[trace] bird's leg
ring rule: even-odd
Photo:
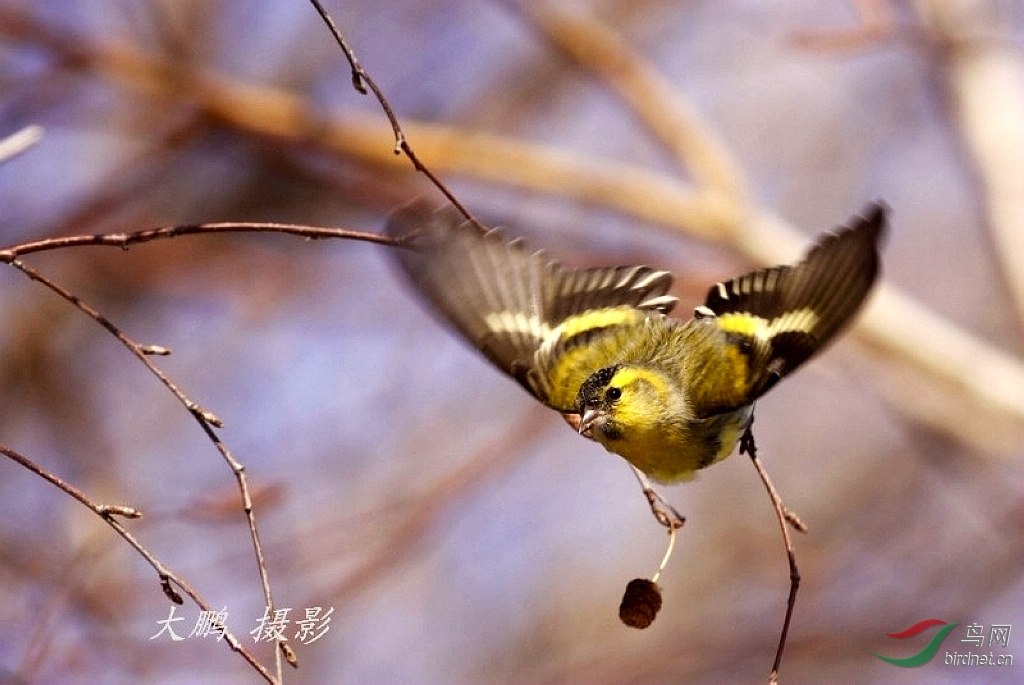
[[[740,439],[739,446],[739,453],[749,455],[759,472],[763,472],[763,467],[756,455],[757,450],[752,431],[753,414],[750,419]],[[798,532],[806,533],[808,529],[798,514],[787,508],[775,492],[773,496],[774,488],[768,479],[766,473],[761,477],[769,491],[769,495],[782,506],[782,513],[786,521]]]
[[[657,521],[671,531],[681,528],[685,522],[685,518],[654,488],[645,474],[636,467],[630,464],[631,469],[639,482],[653,514]]]

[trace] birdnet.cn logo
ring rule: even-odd
[[[940,662],[948,666],[1013,666],[1013,655],[1004,651],[1008,648],[1012,626],[1008,624],[991,624],[986,632],[986,626],[976,623],[971,624],[953,634],[959,623],[950,623],[937,619],[925,619],[902,631],[893,633],[885,633],[888,637],[900,640],[908,640],[929,632],[933,628],[941,626],[930,638],[925,646],[915,654],[901,658],[885,656],[872,651],[874,656],[892,665],[904,668],[913,668],[922,666],[932,661],[949,635],[965,635],[959,639],[959,647],[962,651],[946,649]],[[925,637],[912,642],[919,644]]]

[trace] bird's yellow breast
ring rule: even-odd
[[[697,472],[731,455],[749,419],[751,408],[745,407],[737,411],[701,420],[685,421],[651,421],[644,418],[632,422],[623,417],[618,425],[622,436],[614,440],[603,439],[600,435],[594,436],[607,450],[621,456],[660,484],[692,480]]]

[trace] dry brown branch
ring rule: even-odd
[[[350,66],[352,83],[356,91],[365,95],[371,92],[381,107],[392,130],[395,142],[394,154],[403,153],[412,164],[415,170],[425,175],[430,181],[464,217],[475,223],[479,223],[473,215],[463,204],[445,185],[419,158],[407,139],[400,123],[384,93],[373,78],[362,66],[330,15],[318,0],[310,0],[338,44]]]
[[[96,514],[109,526],[152,567],[157,574],[162,591],[175,604],[183,604],[184,600],[174,588],[178,587],[203,611],[212,611],[211,605],[183,578],[165,565],[120,522],[119,518],[136,519],[144,515],[137,509],[131,506],[99,504],[79,489],[7,446],[0,444],[0,453],[56,487]],[[279,683],[281,678],[275,678],[251,653],[228,628],[224,625],[224,642],[239,655],[269,683]]]
[[[85,246],[105,246],[116,247],[126,250],[131,246],[161,239],[168,239],[186,235],[229,233],[281,233],[309,239],[346,239],[388,245],[396,244],[393,238],[372,233],[338,228],[330,228],[271,222],[217,222],[210,223],[161,227],[130,232],[60,237],[22,243],[0,249],[0,262],[14,263],[14,259],[31,253]]]
[[[168,354],[168,350],[160,346],[144,345],[135,341],[88,303],[16,257],[11,256],[3,259],[33,280],[40,283],[77,308],[112,334],[170,391],[195,419],[230,468],[235,476],[251,538],[264,597],[269,611],[274,612],[272,592],[244,467],[234,456],[213,428],[222,426],[221,419],[189,398],[171,379],[152,362],[150,356]],[[281,656],[293,666],[298,666],[294,653],[283,636],[278,636],[275,654],[277,676],[269,682],[282,682]],[[112,514],[123,515],[104,506],[94,510],[120,533],[119,524],[111,519]],[[169,576],[161,574],[161,584],[168,597],[180,604],[181,600],[172,589]],[[158,231],[149,233],[150,237],[165,237],[169,233]],[[236,639],[228,642],[235,651],[240,650]],[[198,597],[184,584],[183,588],[198,602]],[[255,663],[247,651],[241,650],[247,661]],[[263,677],[269,677],[263,666],[257,668]],[[87,503],[79,494],[73,495],[83,503]],[[56,485],[58,480],[46,478]],[[129,539],[125,530],[121,536]],[[137,550],[142,551],[139,546],[132,544]],[[72,494],[72,490],[61,488]],[[46,247],[37,245],[38,250]]]
[[[184,235],[237,232],[272,232],[289,234],[309,239],[342,238],[393,245],[393,240],[383,236],[344,229],[331,229],[276,223],[215,223],[155,228],[136,232],[83,236],[72,236],[29,242],[0,250],[0,262],[10,264],[30,278],[42,284],[69,302],[102,326],[128,348],[191,413],[234,474],[248,526],[266,605],[273,613],[274,604],[266,562],[244,466],[238,461],[214,429],[223,425],[218,417],[189,398],[180,387],[156,366],[149,357],[170,354],[169,350],[160,345],[142,345],[127,335],[91,305],[22,261],[21,256],[31,253],[84,246],[111,246],[127,249],[132,245]],[[165,594],[179,605],[182,601],[172,587],[172,582],[180,586],[205,612],[211,609],[187,583],[169,572],[112,517],[117,516],[138,517],[136,510],[92,504],[82,493],[4,448],[4,453],[61,488],[100,515],[157,569]],[[271,675],[233,636],[226,633],[224,637],[233,650],[238,652],[270,682],[282,682],[281,656],[293,666],[298,666],[297,657],[284,638],[277,639],[278,648],[275,652],[277,677]]]

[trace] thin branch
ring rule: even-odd
[[[272,232],[289,234],[311,239],[338,238],[393,245],[396,241],[386,236],[344,229],[336,229],[277,223],[211,223],[155,228],[134,232],[63,237],[25,243],[0,250],[0,263],[8,263],[25,273],[29,278],[41,283],[75,306],[106,329],[131,351],[190,412],[231,469],[239,489],[253,547],[266,606],[273,612],[274,606],[272,592],[249,487],[244,468],[215,431],[214,426],[221,427],[222,423],[217,416],[190,399],[178,386],[151,361],[150,356],[168,354],[167,350],[161,346],[141,344],[131,338],[93,307],[22,261],[19,256],[36,252],[88,245],[118,247],[126,249],[135,244],[185,235],[236,232]],[[297,657],[285,639],[279,638],[275,658],[278,662],[277,680],[281,680],[280,655],[292,666],[297,666]]]
[[[31,279],[40,283],[70,303],[99,324],[118,339],[181,402],[197,422],[232,470],[239,488],[257,562],[258,570],[266,604],[270,611],[274,610],[273,599],[248,484],[243,465],[238,461],[213,429],[223,425],[218,417],[192,400],[165,374],[150,360],[150,354],[166,354],[165,348],[140,344],[124,333],[114,324],[81,298],[75,295],[16,257],[4,259]],[[278,637],[279,650],[275,650],[275,658],[282,653],[292,666],[297,666],[294,654],[283,637]],[[173,593],[168,577],[161,575],[161,583],[165,593],[174,601],[180,604],[182,600]],[[113,512],[97,512],[109,519]],[[281,681],[279,667],[278,678],[272,682]]]
[[[773,664],[768,679],[769,685],[778,685],[778,675],[790,628],[801,577],[797,566],[794,547],[789,529],[790,525],[800,532],[807,532],[807,528],[799,518],[785,506],[765,468],[757,455],[757,449],[752,430],[753,414],[741,437],[739,452],[749,456],[768,493],[781,530],[789,567],[790,579],[790,588],[787,600],[786,610]]]
[[[179,587],[202,611],[213,611],[211,605],[182,577],[170,569],[151,552],[120,522],[119,518],[136,519],[142,517],[142,512],[131,506],[99,504],[79,489],[38,465],[33,461],[7,446],[0,444],[0,452],[23,467],[57,487],[97,515],[136,551],[156,571],[163,593],[175,604],[183,604],[184,600],[174,587]],[[224,641],[264,678],[269,684],[278,682],[243,645],[228,628],[224,625]]]
[[[348,229],[319,227],[297,224],[265,222],[216,222],[162,227],[130,232],[59,237],[23,243],[0,249],[0,262],[12,263],[16,258],[31,253],[82,246],[112,246],[127,250],[130,246],[155,240],[173,238],[184,235],[228,233],[281,233],[311,239],[346,239],[394,246],[397,240],[387,236]]]
[[[115,325],[86,302],[17,258],[4,259],[24,273],[32,280],[39,282],[66,300],[106,329],[112,334],[156,376],[202,425],[212,424],[219,427],[223,425],[220,419],[193,401],[167,376],[149,359],[149,347],[138,343],[125,334]]]
[[[333,20],[318,0],[310,0],[340,47],[351,68],[352,86],[361,94],[368,94],[367,87],[371,91],[382,109],[391,127],[395,139],[394,154],[404,153],[417,171],[424,174],[430,181],[465,218],[480,225],[473,215],[429,168],[422,163],[412,148],[389,102],[383,92],[367,71],[363,68],[354,51],[348,44]]]

